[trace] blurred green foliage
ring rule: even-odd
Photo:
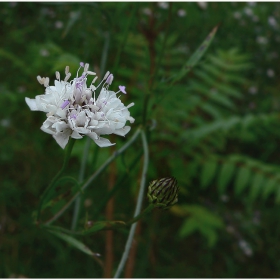
[[[38,206],[40,196],[63,163],[63,151],[50,136],[39,129],[45,118],[44,114],[30,111],[24,100],[26,96],[31,98],[44,92],[36,80],[36,75],[49,76],[52,84],[57,70],[62,72],[67,64],[73,74],[81,61],[90,63],[90,69],[100,74],[107,70],[113,72],[115,78],[112,86],[125,85],[128,93],[123,99],[125,104],[135,103],[130,112],[136,121],[127,139],[142,122],[144,111],[149,129],[150,164],[147,176],[148,181],[169,176],[176,177],[180,186],[179,203],[167,211],[155,210],[141,221],[140,231],[135,238],[137,245],[132,268],[126,268],[125,275],[129,277],[185,277],[244,277],[280,277],[278,209],[280,209],[279,113],[280,102],[278,74],[280,70],[279,57],[279,35],[280,3],[214,3],[128,3],[93,2],[75,3],[52,2],[6,3],[0,4],[0,30],[1,34],[0,55],[0,123],[1,145],[0,162],[1,166],[0,211],[0,277],[30,277],[43,278],[102,277],[106,264],[102,263],[106,256],[105,244],[107,240],[103,231],[79,239],[92,251],[102,256],[93,258],[72,247],[49,232],[39,228],[33,222],[33,215]],[[142,143],[138,141],[116,160],[114,168],[108,168],[82,195],[83,204],[79,228],[88,220],[106,220],[105,203],[108,197],[108,181],[112,172],[115,177],[114,220],[129,220],[133,215],[141,170]],[[197,67],[191,68],[187,76],[171,86],[166,82],[169,77],[178,77],[180,70],[213,28],[219,25],[216,36]],[[114,151],[125,143],[126,139],[111,137],[117,147],[100,149],[92,143],[85,175],[91,175]],[[113,273],[116,269],[123,251],[128,232],[124,230],[114,232],[113,245]],[[77,178],[86,138],[75,144],[67,173]],[[73,208],[57,221],[57,225],[70,228]],[[104,48],[108,48],[108,55],[104,58]],[[100,68],[107,60],[105,69]],[[150,95],[149,103],[144,97]]]

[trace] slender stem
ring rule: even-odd
[[[143,199],[146,181],[146,175],[148,166],[149,158],[149,154],[147,141],[146,136],[144,130],[142,130],[141,133],[143,145],[144,154],[144,158],[143,169],[141,179],[140,188],[135,211],[134,215],[135,219],[139,214],[140,213]],[[137,221],[136,223],[132,224],[129,234],[122,257],[116,272],[114,278],[119,278],[120,275],[124,267],[129,254],[129,253],[132,243],[135,231],[137,225]]]
[[[128,148],[136,139],[141,131],[141,130],[139,127],[129,141],[127,141],[125,145],[124,145],[118,150],[109,158],[107,160],[95,173],[91,175],[81,188],[82,191],[86,189],[99,174],[116,158]],[[66,211],[76,198],[79,194],[79,192],[77,192],[67,204],[57,213],[49,220],[44,224],[48,225],[52,223],[52,222],[56,220]]]
[[[53,187],[54,184],[62,174],[66,168],[69,160],[70,158],[71,152],[73,148],[75,141],[75,139],[71,138],[70,137],[66,151],[62,167],[52,180],[47,188],[44,192],[41,198],[38,209],[37,218],[37,222],[39,222],[40,221],[41,211],[43,203],[50,191]]]
[[[88,158],[88,155],[90,147],[92,140],[91,138],[87,137],[86,142],[84,149],[81,165],[80,169],[79,174],[78,180],[79,184],[83,182],[84,178],[85,171],[86,167],[86,163]],[[71,230],[75,230],[76,228],[80,210],[81,199],[81,195],[79,195],[76,199],[72,222],[71,229]]]
[[[126,223],[127,226],[131,225],[136,222],[148,213],[152,211],[155,207],[154,204],[150,204],[144,211],[135,217],[131,220]]]

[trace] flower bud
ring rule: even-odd
[[[177,184],[177,180],[173,177],[166,177],[168,178],[164,178],[150,182],[150,184],[148,188],[148,196],[150,203],[154,203],[156,207],[160,208],[167,209],[173,205],[178,201],[178,192],[179,188]]]

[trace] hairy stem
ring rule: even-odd
[[[92,140],[91,138],[87,137],[86,142],[84,149],[81,165],[79,173],[79,176],[78,181],[80,185],[83,182],[85,173],[87,158],[88,160],[88,155],[90,147]],[[78,219],[80,210],[81,199],[81,195],[79,195],[76,199],[72,222],[71,229],[74,230],[76,229]]]
[[[60,170],[55,176],[52,180],[47,188],[44,192],[41,198],[38,209],[37,217],[37,221],[39,224],[41,213],[41,211],[44,201],[49,193],[50,191],[53,187],[55,183],[63,173],[65,170],[68,164],[70,157],[75,141],[75,139],[71,138],[70,137],[64,158],[63,164],[61,169]]]
[[[144,158],[143,169],[141,179],[140,188],[137,200],[136,208],[135,210],[134,217],[136,217],[140,214],[143,199],[146,181],[146,175],[148,167],[149,158],[149,154],[147,141],[146,136],[144,130],[142,130],[141,133],[143,146],[144,154]],[[114,278],[119,278],[120,275],[124,267],[129,254],[135,231],[137,223],[135,223],[131,226],[129,234],[122,257],[116,272]]]

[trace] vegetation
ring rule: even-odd
[[[168,210],[154,209],[138,221],[129,257],[120,277],[137,278],[245,278],[280,277],[279,213],[280,209],[280,137],[279,122],[280,86],[277,77],[280,70],[278,45],[280,41],[279,31],[280,3],[167,2],[139,3],[88,2],[80,3],[53,2],[7,3],[1,2],[0,7],[0,30],[2,35],[0,50],[0,91],[1,177],[0,198],[0,277],[57,278],[109,278],[115,275],[124,251],[130,228],[123,225],[132,221],[143,176],[143,165],[147,167],[143,210],[150,205],[147,194],[149,182],[168,177],[176,177],[179,187],[178,202]],[[81,61],[90,63],[90,68],[100,77],[108,70],[114,74],[113,86],[126,85],[127,94],[121,97],[124,104],[135,103],[129,110],[135,121],[125,138],[112,135],[108,137],[116,146],[101,148],[85,137],[75,142],[65,174],[55,182],[49,194],[42,195],[62,165],[65,153],[49,135],[40,130],[46,115],[40,112],[31,112],[25,102],[25,97],[33,98],[44,91],[35,76],[50,77],[51,85],[55,78],[55,71],[63,72],[67,64],[74,74]],[[77,221],[73,223],[74,203],[61,216],[55,217],[77,192],[81,194],[81,206]],[[148,150],[144,150],[141,138],[146,133]],[[131,142],[130,146],[120,154],[116,154],[125,144]],[[39,220],[37,211],[41,206],[42,212]],[[82,187],[93,176],[86,189]]]

